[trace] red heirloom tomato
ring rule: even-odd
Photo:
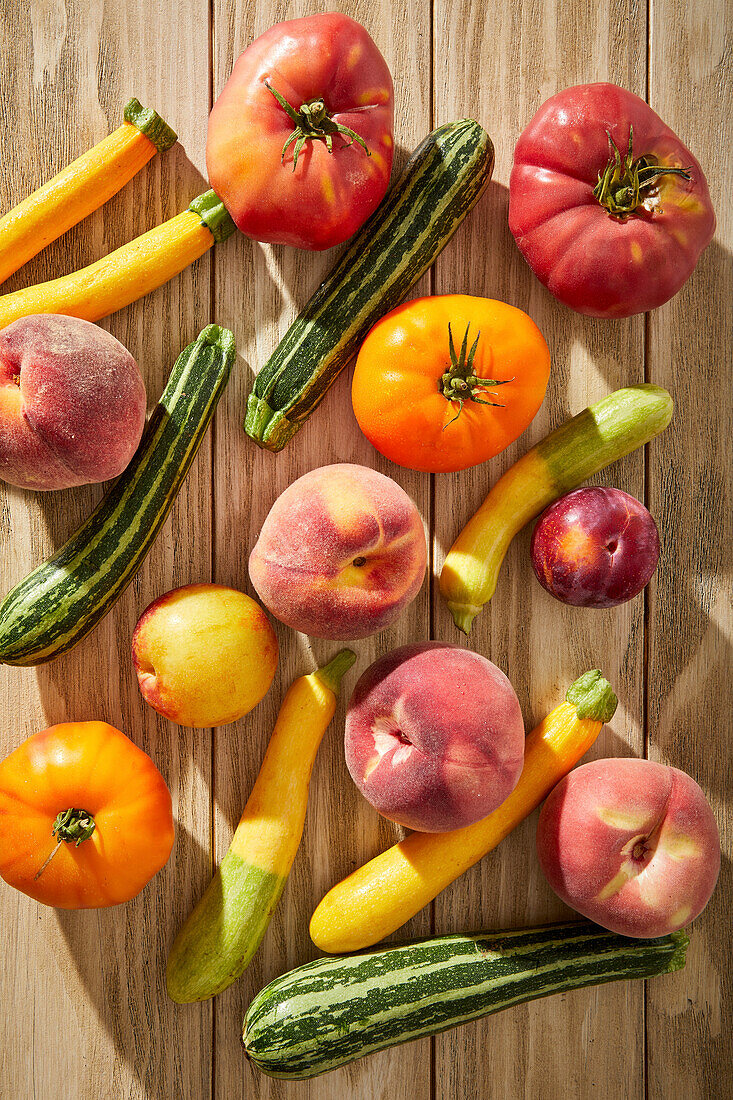
[[[550,357],[546,342],[534,322],[520,309],[499,301],[465,295],[442,295],[412,300],[385,315],[372,329],[360,349],[352,381],[352,403],[361,431],[382,454],[403,467],[430,472],[458,471],[483,462],[502,451],[526,429],[543,401],[549,377]]]
[[[538,278],[558,300],[581,313],[602,317],[624,317],[656,308],[676,294],[693,270],[715,229],[715,218],[705,177],[695,157],[641,98],[610,83],[596,83],[572,87],[550,98],[534,116],[517,143],[510,183],[509,224],[517,244]]]
[[[31,736],[0,762],[0,874],[7,883],[46,905],[71,909],[105,907],[132,899],[168,860],[174,839],[171,797],[163,777],[148,756],[119,731],[103,722],[76,722],[57,725]]]
[[[393,156],[393,86],[389,69],[376,45],[361,25],[340,13],[325,13],[277,24],[252,43],[236,62],[230,78],[213,107],[209,122],[206,155],[209,179],[241,231],[256,240],[320,251],[348,239],[378,206],[388,186]]]

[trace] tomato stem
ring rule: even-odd
[[[623,218],[634,212],[645,200],[660,178],[666,175],[678,175],[687,180],[691,178],[689,169],[657,164],[649,154],[634,159],[632,150],[633,140],[633,125],[630,124],[627,154],[623,158],[610,132],[606,131],[612,155],[603,171],[599,173],[598,181],[593,191],[594,196],[611,215]]]
[[[71,807],[57,814],[52,830],[52,836],[57,836],[57,842],[52,851],[34,877],[36,881],[52,860],[62,843],[73,843],[77,847],[92,835],[96,828],[96,824],[93,817],[88,811]]]
[[[306,142],[310,140],[321,140],[325,141],[329,154],[333,154],[333,135],[337,133],[350,140],[345,142],[347,146],[357,143],[363,148],[367,156],[371,156],[370,150],[361,136],[351,129],[334,121],[329,114],[323,99],[319,98],[303,103],[298,111],[265,79],[264,84],[295,124],[295,128],[286,141],[281,151],[281,163],[283,163],[288,149],[294,142],[293,161],[293,171],[295,171],[299,155]]]
[[[479,331],[469,352],[468,345],[469,322],[463,337],[460,352],[456,353],[450,322],[448,328],[451,366],[438,381],[438,389],[449,402],[458,401],[459,405],[458,413],[441,429],[444,430],[458,419],[466,400],[503,409],[504,405],[476,396],[483,391],[504,384],[513,379],[497,380],[478,377],[473,371],[473,364],[481,333]]]

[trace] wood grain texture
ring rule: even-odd
[[[238,237],[232,249],[215,257],[216,300],[219,319],[235,330],[239,352],[238,372],[217,419],[214,475],[215,497],[215,580],[252,591],[247,572],[247,558],[273,501],[290,483],[310,469],[338,461],[373,466],[397,480],[414,499],[426,519],[430,516],[429,479],[391,466],[374,451],[358,430],[351,408],[349,379],[346,371],[306,425],[280,455],[258,449],[242,432],[246,395],[259,368],[336,259],[338,249],[319,254],[256,244]],[[352,644],[359,660],[344,682],[340,706],[321,747],[314,770],[304,838],[284,894],[258,954],[242,980],[216,1000],[216,1098],[237,1095],[244,1085],[247,1096],[277,1099],[296,1095],[328,1100],[346,1095],[365,1098],[409,1095],[425,1100],[430,1096],[430,1041],[349,1067],[311,1084],[291,1084],[266,1078],[242,1059],[240,1032],[245,1010],[255,992],[278,974],[316,955],[308,934],[309,916],[326,890],[352,868],[391,843],[398,830],[380,818],[358,794],[343,761],[343,723],[345,703],[359,674],[379,655],[403,643],[429,636],[428,584],[397,625],[375,638]],[[216,859],[222,858],[256,775],[283,694],[291,680],[321,664],[340,648],[339,643],[311,640],[276,624],[281,648],[279,673],[267,699],[248,718],[215,734]],[[382,51],[396,79],[396,140],[398,165],[430,129],[430,68],[424,62],[430,39],[428,0],[409,0],[402,10],[400,34],[394,32],[395,10],[391,3],[356,0],[334,6],[364,24]],[[334,8],[333,4],[216,1],[214,12],[214,87],[217,94],[240,53],[257,36],[278,20]],[[429,913],[414,919],[407,934],[420,935],[429,932]]]
[[[179,583],[210,578],[211,440],[206,440],[168,521],[137,578],[99,628],[68,655],[37,669],[1,668],[3,755],[33,731],[66,719],[103,718],[122,729],[155,759],[171,788],[178,825],[175,852],[166,868],[138,898],[125,907],[78,913],[55,911],[5,889],[0,894],[3,927],[9,930],[16,981],[6,995],[14,1010],[4,1012],[0,1096],[62,1100],[76,1096],[108,1100],[208,1095],[212,1070],[211,1006],[181,1014],[165,997],[164,962],[169,938],[192,904],[194,880],[210,867],[208,802],[199,798],[195,779],[210,772],[209,735],[174,727],[146,707],[139,695],[129,655],[130,636],[138,615],[152,598]],[[202,157],[208,106],[208,58],[206,36],[190,35],[187,26],[207,26],[206,0],[186,0],[177,6],[178,20],[159,6],[58,2],[3,5],[4,26],[13,27],[12,38],[3,34],[2,132],[10,157],[2,171],[2,204],[5,209],[117,126],[130,95],[155,108],[180,132],[181,144],[154,159],[118,196],[19,271],[7,285],[12,289],[85,265],[184,208],[205,186],[186,154]],[[210,259],[206,257],[177,280],[103,323],[132,351],[146,380],[149,406],[156,402],[177,353],[209,320]],[[102,493],[100,488],[31,495],[2,485],[3,555],[0,563],[2,592],[64,541]]]
[[[648,1084],[650,1100],[681,1094],[690,1100],[733,1095],[733,1035],[729,1023],[732,991],[730,927],[733,901],[731,792],[733,788],[731,697],[733,626],[733,461],[731,399],[731,349],[733,342],[733,220],[730,198],[733,163],[730,142],[720,137],[729,130],[733,103],[732,59],[733,9],[707,3],[689,6],[676,0],[652,0],[649,103],[694,151],[705,172],[718,220],[716,236],[704,253],[692,278],[672,301],[649,316],[648,379],[669,388],[676,400],[676,413],[663,447],[653,448],[649,468],[649,506],[660,525],[663,564],[649,590],[648,756],[688,771],[703,788],[712,805],[721,830],[723,854],[718,888],[705,912],[694,922],[686,970],[662,983],[649,983],[647,993]]]
[[[555,301],[534,277],[518,251],[507,226],[508,188],[513,148],[520,133],[544,100],[567,85],[608,78],[644,95],[646,30],[643,8],[625,0],[606,6],[548,1],[531,5],[502,4],[502,17],[488,21],[477,12],[466,22],[466,7],[455,0],[435,0],[435,54],[436,122],[470,113],[486,126],[496,143],[496,169],[490,190],[454,243],[436,263],[436,293],[460,291],[502,299],[528,312],[548,340],[553,362],[546,402],[528,431],[502,455],[468,473],[436,478],[435,511],[436,566],[500,474],[546,432],[606,393],[644,378],[644,331],[642,318],[610,324],[576,315]],[[514,540],[502,569],[494,598],[474,623],[468,640],[460,636],[435,588],[436,636],[482,652],[505,670],[519,695],[528,730],[563,698],[567,686],[586,669],[600,666],[617,691],[621,705],[589,756],[640,754],[643,748],[643,604],[638,600],[594,616],[557,603],[536,583],[529,561],[529,528]],[[605,1095],[616,1100],[644,1096],[643,987],[625,983],[519,1007],[436,1040],[436,1095],[459,1098],[469,1077],[485,1100],[515,1095],[519,1076],[528,1097],[594,1096],[602,1082]],[[436,931],[521,926],[552,921],[568,914],[548,887],[534,858],[535,812],[491,855],[436,899]],[[644,459],[638,452],[596,479],[643,497]],[[490,1046],[491,1058],[480,1057]]]
[[[241,428],[250,380],[335,258],[252,244],[237,235],[169,285],[103,323],[136,355],[154,404],[178,350],[212,319],[235,330],[239,353],[232,381],[171,516],[135,582],[92,636],[64,658],[37,670],[0,667],[0,755],[46,724],[70,718],[106,717],[152,754],[172,789],[178,823],[177,844],[168,866],[132,904],[107,911],[57,914],[3,886],[0,916],[10,946],[0,982],[6,1007],[0,1032],[0,1096],[21,1100],[223,1100],[228,1097],[387,1100],[558,1098],[704,1099],[732,1094],[729,977],[731,890],[730,645],[731,323],[731,152],[721,139],[731,112],[730,14],[722,0],[648,0],[624,0],[592,5],[582,0],[405,0],[211,0],[149,0],[111,5],[98,0],[4,0],[0,44],[0,128],[4,138],[0,210],[8,207],[118,124],[123,104],[132,94],[154,107],[180,132],[181,144],[153,161],[110,203],[15,274],[8,290],[75,269],[175,213],[202,189],[207,111],[243,48],[273,22],[320,10],[341,10],[365,23],[395,74],[398,165],[432,126],[469,114],[486,126],[496,145],[496,171],[489,191],[415,293],[462,291],[505,299],[530,313],[549,340],[554,366],[546,403],[528,432],[505,454],[467,475],[430,477],[392,467],[365,442],[352,419],[347,371],[303,430],[279,456],[256,449]],[[556,997],[355,1064],[308,1085],[264,1078],[245,1061],[238,1038],[246,1005],[263,983],[316,954],[306,931],[312,909],[328,887],[398,835],[357,794],[342,760],[344,702],[367,663],[398,644],[428,636],[473,647],[503,667],[517,688],[528,728],[558,702],[572,678],[599,664],[619,693],[620,708],[591,755],[647,754],[690,771],[710,796],[723,834],[724,862],[718,893],[695,928],[686,971],[642,986],[630,982]],[[533,581],[525,531],[509,551],[495,596],[466,640],[455,631],[432,582],[393,629],[354,646],[359,658],[315,765],[304,841],[272,924],[247,974],[213,1004],[174,1007],[166,998],[163,975],[166,949],[224,852],[257,773],[283,692],[296,676],[323,663],[339,646],[278,629],[282,661],[272,690],[250,717],[212,733],[181,729],[156,716],[141,701],[128,655],[134,621],[152,598],[180,583],[211,579],[250,591],[246,559],[276,495],[306,470],[335,461],[362,462],[394,477],[416,499],[432,542],[435,576],[457,531],[504,468],[553,425],[613,388],[646,378],[671,388],[679,410],[666,436],[596,479],[646,499],[663,532],[663,561],[647,597],[597,617],[558,605]],[[526,268],[506,226],[511,151],[521,130],[546,96],[570,84],[605,77],[644,95],[696,153],[706,170],[719,215],[718,233],[692,279],[673,302],[649,317],[613,324],[585,319],[557,305]],[[534,859],[535,815],[396,936],[555,920],[567,913],[545,885]],[[30,495],[0,483],[0,592],[4,592],[73,530],[101,495],[98,488]]]

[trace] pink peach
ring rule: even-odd
[[[129,463],[139,443],[145,423],[146,394],[143,381],[133,356],[110,333],[85,320],[68,316],[46,314],[23,317],[0,331],[0,479],[26,489],[51,490],[108,480],[120,474]]]
[[[720,840],[714,816],[702,790],[689,775],[675,768],[643,759],[609,759],[590,762],[569,773],[548,796],[540,815],[537,832],[537,850],[542,869],[551,887],[567,905],[605,928],[630,937],[658,937],[681,928],[700,913],[712,894],[720,868]]]
[[[276,618],[296,630],[324,638],[344,640],[363,638],[391,625],[417,594],[426,572],[427,551],[422,523],[415,505],[395,481],[373,470],[354,464],[337,464],[310,471],[288,487],[277,499],[266,518],[249,561],[250,578],[261,600]]]
[[[431,642],[404,646],[375,661],[358,680],[348,707],[345,736],[346,762],[353,779],[367,800],[384,816],[407,827],[423,831],[445,831],[468,825],[492,812],[512,792],[523,767],[525,732],[518,699],[506,675],[483,656],[455,646]]]

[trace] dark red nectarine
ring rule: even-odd
[[[596,608],[609,608],[625,602],[637,595],[651,579],[659,559],[659,536],[654,520],[644,505],[628,494],[618,489],[592,486],[578,489],[558,499],[542,513],[534,530],[531,542],[531,559],[536,576],[544,588],[558,600],[571,605]]]

